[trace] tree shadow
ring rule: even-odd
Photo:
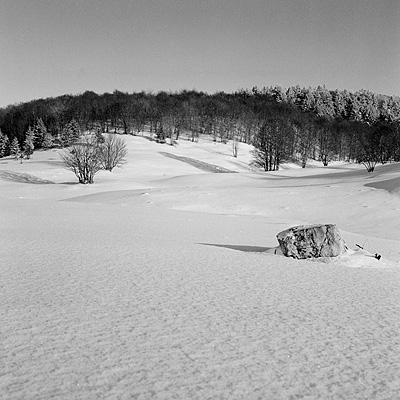
[[[0,178],[4,180],[20,183],[39,184],[54,184],[54,182],[40,178],[30,174],[25,173],[21,173],[10,171],[0,171]]]
[[[204,171],[214,173],[236,173],[236,171],[234,171],[212,164],[211,164],[194,159],[188,157],[180,156],[165,152],[160,152],[163,156],[184,162]]]

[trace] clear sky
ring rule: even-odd
[[[126,92],[195,89],[213,93],[220,90],[230,92],[243,88],[281,85],[285,87],[296,85],[313,87],[325,84],[328,89],[344,89],[355,91],[362,88],[389,95],[400,95],[400,0],[0,0],[0,107],[13,103],[45,97],[54,97],[68,93],[75,94],[90,90],[100,93],[118,90]]]

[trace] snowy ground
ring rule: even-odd
[[[249,168],[249,147],[241,145],[238,159],[231,157],[231,147],[202,140],[198,144],[180,140],[176,147],[157,144],[141,137],[125,137],[129,150],[128,164],[113,171],[96,174],[94,185],[78,185],[74,174],[62,168],[57,150],[35,153],[30,161],[0,160],[0,397],[6,399],[396,399],[400,398],[400,202],[400,164],[381,166],[370,175],[363,167],[339,163],[327,168],[314,166],[304,169],[288,166],[275,173],[256,173]],[[370,254],[382,254],[380,261],[359,251],[329,263],[292,260],[265,252],[277,244],[276,233],[291,226],[306,223],[336,223],[351,250],[359,243]]]

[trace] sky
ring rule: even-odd
[[[197,90],[212,93],[219,91],[233,92],[237,89],[280,85],[285,88],[294,85],[313,87],[325,85],[329,89],[366,90],[389,95],[400,95],[400,2],[395,0],[114,0],[0,0],[0,107],[15,103],[67,94],[76,94],[91,90],[97,93],[112,92],[117,89],[124,92]]]

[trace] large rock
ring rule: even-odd
[[[285,256],[300,259],[327,257],[333,257],[341,255],[346,251],[347,247],[340,235],[338,228],[333,224],[321,224],[319,225],[305,225],[293,227],[283,231],[278,234],[277,237],[281,251]]]

